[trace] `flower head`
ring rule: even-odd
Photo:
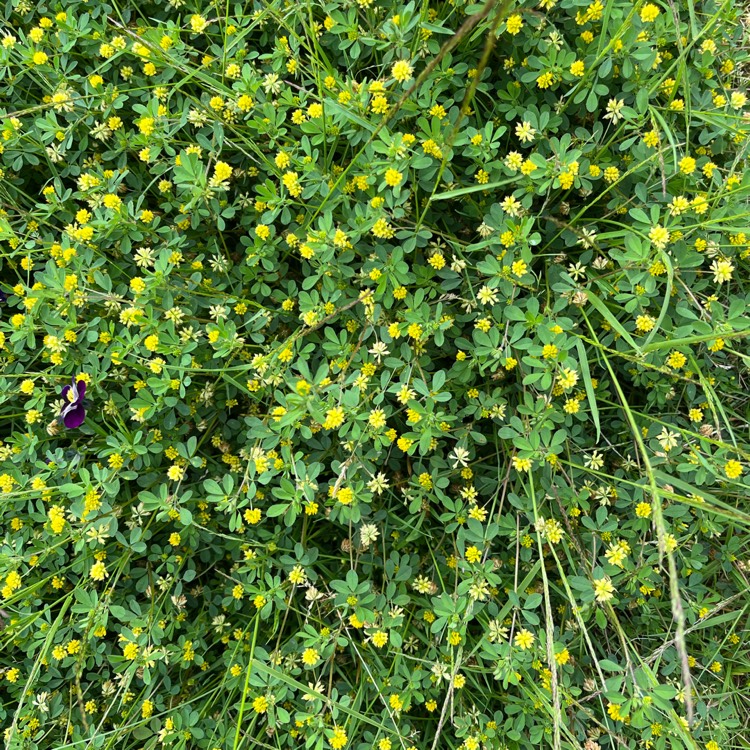
[[[402,82],[409,81],[412,77],[412,68],[408,61],[404,60],[398,60],[392,67],[391,74],[397,81]]]
[[[70,385],[64,387],[61,394],[66,403],[63,407],[60,414],[62,418],[64,426],[68,429],[74,429],[80,427],[85,419],[85,409],[84,398],[86,390],[86,382],[82,379],[77,380],[73,377]]]
[[[597,602],[602,603],[610,601],[613,597],[615,593],[615,588],[609,579],[605,577],[594,580],[594,593]]]
[[[535,640],[535,636],[530,631],[523,627],[514,637],[514,644],[522,650],[527,650],[531,648]]]
[[[612,98],[608,102],[604,116],[604,119],[609,119],[614,124],[615,124],[625,117],[622,112],[624,105],[624,100]]]

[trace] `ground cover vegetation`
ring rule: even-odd
[[[750,455],[748,373],[750,223],[744,9],[734,1],[512,0],[277,0],[236,3],[10,0],[3,6],[0,45],[0,718],[7,748],[436,750],[614,748],[725,750],[748,746],[748,559]]]

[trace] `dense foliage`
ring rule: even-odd
[[[321,0],[232,3],[9,0],[4,6],[0,56],[0,717],[7,748],[237,749],[251,747],[377,750],[582,748],[725,749],[748,746],[748,481],[749,189],[742,8],[729,0],[549,0],[516,5],[507,0]]]

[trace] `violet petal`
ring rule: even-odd
[[[73,429],[80,427],[84,421],[86,416],[85,409],[81,403],[76,405],[72,405],[70,409],[63,410],[63,423],[66,428]]]

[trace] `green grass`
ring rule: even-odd
[[[294,748],[376,750],[623,748],[725,750],[750,746],[747,698],[748,532],[748,270],[750,223],[745,86],[748,38],[736,3],[680,1],[661,5],[651,21],[647,3],[368,2],[257,2],[251,6],[74,2],[54,7],[22,0],[2,10],[0,145],[0,589],[0,719],[8,749]],[[74,378],[87,380],[85,422],[66,427],[62,389]],[[400,60],[412,73],[398,82],[391,71]],[[233,168],[229,180],[215,178],[219,162]]]

